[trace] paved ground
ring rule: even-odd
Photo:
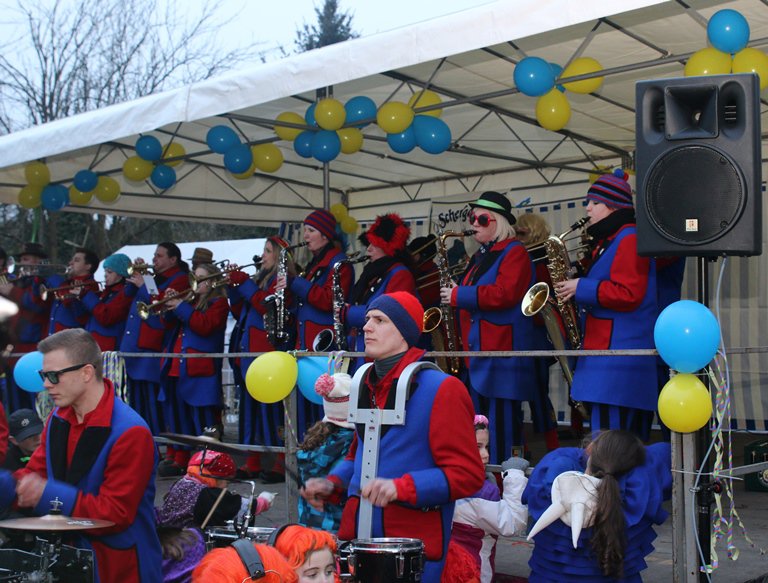
[[[734,561],[728,559],[725,541],[719,541],[716,550],[720,559],[719,567],[712,575],[711,581],[727,583],[768,583],[768,557],[759,550],[768,548],[768,492],[754,492],[746,491],[742,482],[736,482],[734,495],[735,506],[744,524],[747,533],[754,543],[754,548],[745,539],[743,532],[737,524],[733,534],[733,543],[739,551],[738,559]],[[658,538],[655,545],[656,551],[649,557],[648,567],[643,576],[644,583],[670,583],[673,579],[672,550],[672,527],[670,519],[658,529]],[[527,563],[531,552],[532,544],[521,538],[500,539],[497,550],[497,572],[524,578],[529,574]],[[256,492],[267,490],[279,493],[271,510],[255,519],[257,526],[276,527],[286,522],[286,500],[284,484],[265,484],[255,481]],[[762,437],[740,433],[734,437],[734,465],[744,465],[743,453],[744,445]],[[173,480],[169,479],[158,479],[158,503]],[[543,444],[534,438],[532,449],[534,463],[543,453]],[[578,445],[577,441],[563,441],[562,445]]]

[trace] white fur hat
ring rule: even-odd
[[[315,382],[315,391],[323,397],[324,416],[323,421],[332,423],[343,428],[354,428],[354,425],[348,421],[349,400],[351,381],[351,375],[344,373],[336,373],[331,376],[324,372]]]

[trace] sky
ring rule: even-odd
[[[289,52],[293,51],[296,32],[305,23],[311,25],[316,23],[315,7],[321,8],[324,0],[274,0],[270,1],[242,0],[218,0],[216,6],[222,20],[233,17],[231,21],[223,27],[219,39],[231,49],[254,42],[260,43],[259,50],[278,52],[277,48],[281,45]],[[340,0],[340,11],[352,13],[352,29],[363,37],[488,3],[493,0]],[[186,0],[190,7],[198,6],[210,0]]]

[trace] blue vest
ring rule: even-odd
[[[119,295],[125,284],[118,284],[107,290],[107,294],[102,298],[96,293],[92,291],[88,292],[81,298],[81,302],[91,314],[85,329],[90,332],[95,336],[114,339],[115,348],[119,346],[125,327],[125,320],[118,321],[110,325],[101,324],[93,315],[93,311],[99,303],[107,304],[113,301]]]
[[[58,416],[58,407],[53,411],[46,436],[47,466],[48,479],[45,490],[35,510],[36,514],[47,514],[50,510],[50,502],[56,498],[63,502],[62,514],[71,515],[77,501],[79,491],[88,494],[98,494],[102,484],[104,474],[112,447],[125,432],[138,426],[146,428],[146,424],[136,412],[118,398],[114,398],[114,405],[110,428],[96,427],[104,441],[99,451],[97,451],[88,471],[72,484],[55,478],[54,459],[66,459],[67,439],[54,429],[54,422],[64,429],[69,425]],[[162,582],[160,543],[156,532],[154,504],[155,490],[155,473],[153,470],[132,524],[122,532],[105,536],[76,534],[75,546],[92,550],[92,542],[99,542],[119,553],[134,552],[138,562],[140,581],[144,583]],[[91,438],[87,428],[80,441]],[[155,456],[152,462],[154,468],[157,463],[157,453],[155,449]],[[97,572],[94,579],[99,583],[99,577]],[[113,390],[110,383],[106,390]],[[52,436],[58,433],[58,439]]]
[[[571,395],[575,400],[656,411],[658,397],[656,361],[654,356],[582,356],[577,359]],[[601,348],[610,349],[650,349],[654,348],[653,331],[657,316],[655,260],[651,259],[649,267],[648,282],[641,305],[633,311],[618,311],[602,307],[588,300],[585,293],[587,286],[577,288],[576,300],[579,305],[585,344],[584,348],[589,348],[589,336],[592,325],[609,335],[609,345]],[[586,277],[589,280],[605,281],[610,279],[610,272],[620,243],[626,236],[637,233],[634,225],[621,229],[611,243],[592,265]]]

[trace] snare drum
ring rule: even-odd
[[[424,565],[424,546],[422,540],[410,538],[373,538],[352,540],[347,547],[347,567],[353,581],[368,583],[416,583],[421,581]]]
[[[206,551],[209,551],[215,548],[227,547],[239,538],[235,529],[231,526],[225,527],[211,527],[206,529],[205,536]],[[270,527],[248,527],[246,534],[246,538],[256,543],[266,543],[270,535],[275,529]]]

